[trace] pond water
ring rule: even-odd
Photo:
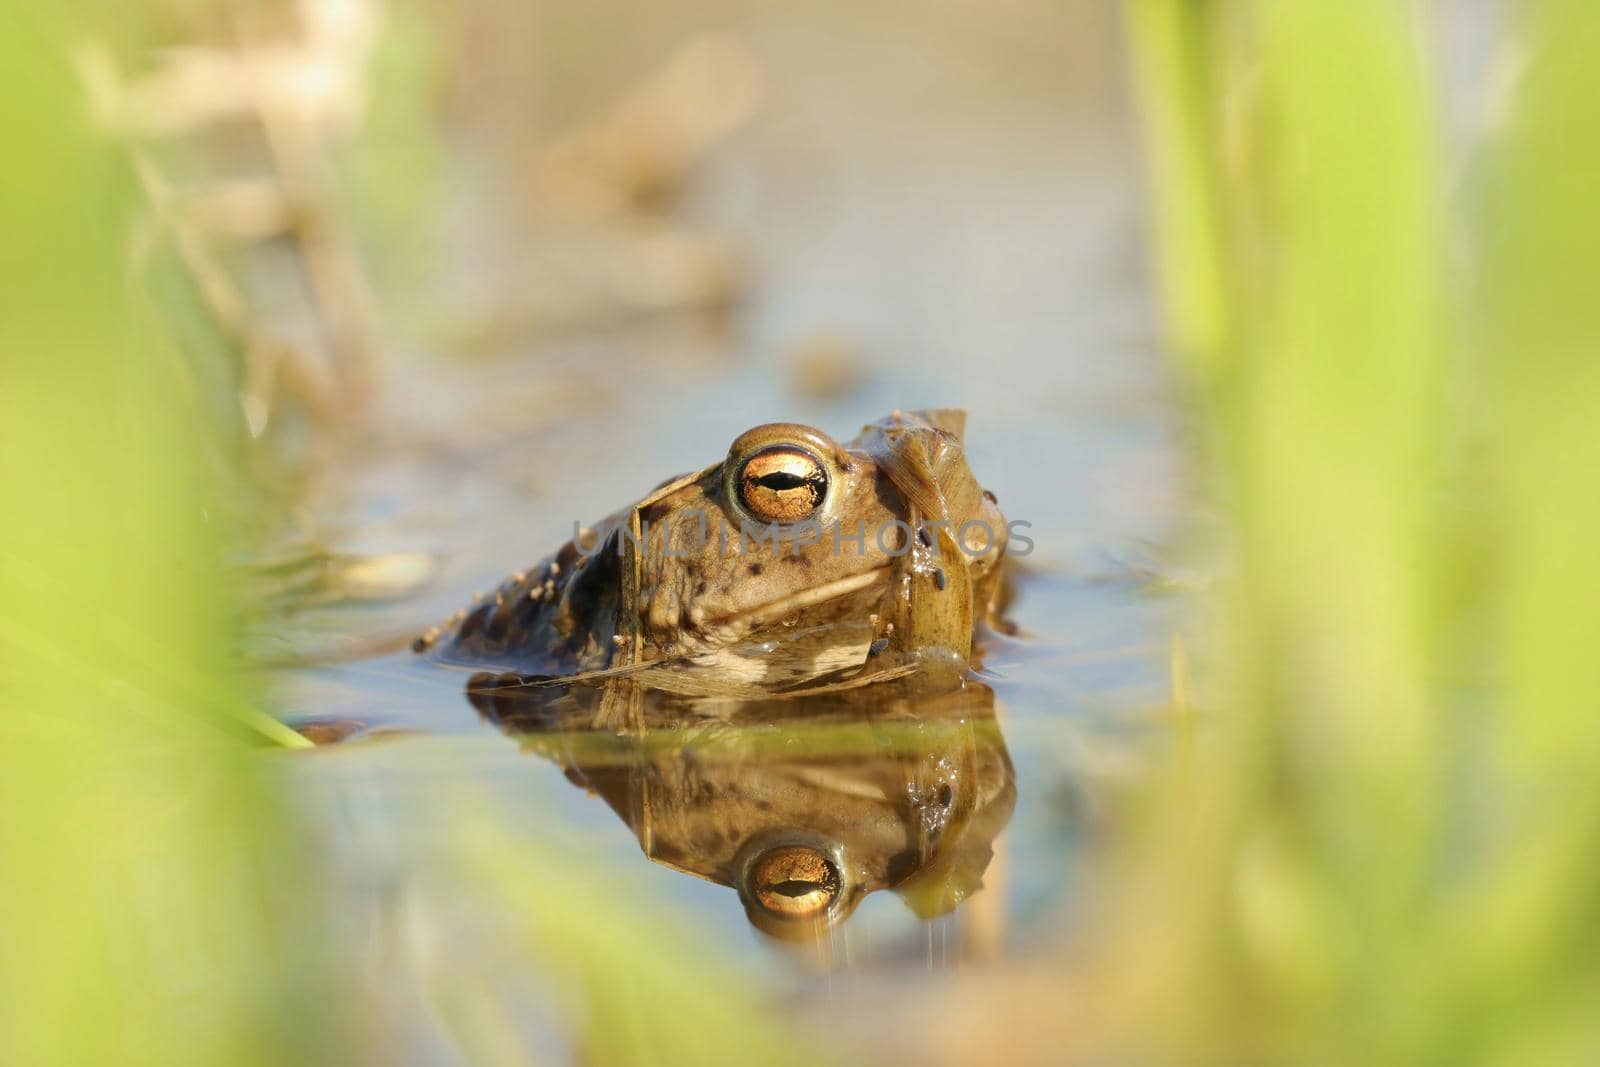
[[[1088,851],[1124,783],[1137,779],[1169,734],[1176,611],[1165,552],[1179,520],[1177,432],[1146,289],[1134,131],[1117,70],[1115,28],[1095,6],[1033,28],[1066,35],[1044,47],[1022,26],[964,42],[979,23],[940,4],[925,26],[905,27],[852,16],[849,30],[754,17],[737,27],[766,78],[760,109],[699,162],[674,221],[737,252],[738,295],[722,310],[643,315],[560,331],[494,333],[469,356],[426,345],[390,359],[371,425],[332,452],[304,506],[319,537],[338,552],[419,566],[427,579],[380,603],[333,603],[295,613],[272,637],[285,650],[342,649],[323,663],[277,671],[277,699],[294,717],[362,722],[355,737],[295,759],[291,769],[339,867],[348,935],[410,944],[399,904],[443,812],[464,796],[485,801],[509,822],[566,845],[644,920],[693,929],[703,957],[760,974],[800,1005],[828,1004],[839,1031],[872,1030],[892,988],[928,989],[1012,970],[1062,943]],[[687,738],[658,723],[654,742],[601,729],[579,739],[468,700],[464,675],[417,658],[400,644],[562,544],[574,528],[624,506],[669,476],[716,461],[745,428],[777,419],[812,424],[842,440],[893,408],[965,407],[969,464],[1035,544],[1016,564],[1015,634],[988,643],[978,695],[954,715],[924,707],[913,756],[795,759],[790,741],[805,749],[806,711],[748,711],[745,735],[724,726]],[[872,801],[918,780],[937,797],[937,782],[909,765],[930,753],[986,767],[985,819],[970,819],[983,888],[947,914],[924,920],[892,892],[872,892],[819,942],[800,947],[754,929],[736,890],[712,880],[673,834],[738,822],[750,813],[691,804],[662,784],[686,766],[744,798],[799,775],[813,799],[785,816],[840,821],[890,860],[911,832]],[[454,308],[516,307],[533,232],[509,223],[503,178],[464,151],[452,167],[453,198],[433,291]],[[421,979],[399,967],[390,982],[397,1061],[449,1062],[454,1054],[426,1012],[407,1013]],[[657,858],[645,857],[639,797],[653,790]],[[371,637],[391,652],[351,657],[350,642]]]

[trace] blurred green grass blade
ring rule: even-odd
[[[1183,1061],[1406,1062],[1433,1012],[1408,952],[1416,916],[1432,889],[1440,741],[1432,662],[1438,435],[1445,377],[1440,339],[1438,173],[1427,69],[1407,9],[1383,0],[1245,0],[1170,6],[1129,24],[1136,36],[1163,33],[1184,39],[1135,42],[1147,62],[1178,67],[1160,76],[1151,138],[1193,141],[1154,154],[1158,198],[1177,204],[1216,204],[1217,265],[1186,251],[1165,258],[1199,275],[1166,290],[1235,295],[1224,354],[1200,365],[1215,485],[1235,518],[1237,575],[1227,588],[1221,654],[1210,677],[1222,710],[1205,739],[1192,784],[1177,785],[1146,862],[1149,884],[1131,918],[1134,970],[1160,976],[1134,999],[1164,1019],[1163,1057]],[[1178,124],[1158,113],[1204,114],[1220,85],[1238,124],[1226,159],[1214,131],[1197,118]],[[1238,41],[1202,79],[1189,72],[1211,45],[1199,38],[1227,21]],[[1196,222],[1167,211],[1160,241],[1194,247]],[[1181,303],[1168,312],[1181,336],[1188,313]]]
[[[1502,499],[1507,625],[1507,755],[1540,771],[1592,769],[1600,757],[1600,719],[1575,713],[1600,690],[1600,656],[1596,655],[1595,605],[1600,602],[1600,498],[1586,489],[1600,473],[1600,225],[1600,69],[1594,61],[1600,41],[1600,6],[1569,0],[1545,0],[1524,11],[1526,39],[1523,74],[1513,93],[1509,121],[1495,152],[1496,182],[1488,237],[1487,300],[1492,310],[1491,373],[1496,396],[1501,398],[1494,454]]]
[[[1436,198],[1441,194],[1426,71],[1407,11],[1385,0],[1262,0],[1252,6],[1260,56],[1256,151],[1244,193],[1255,226],[1235,258],[1239,290],[1252,293],[1232,419],[1241,575],[1229,664],[1237,699],[1218,758],[1250,784],[1235,797],[1238,836],[1221,858],[1221,872],[1239,894],[1221,915],[1247,964],[1223,1020],[1289,1054],[1404,1061],[1430,1010],[1405,958],[1417,912],[1430,896],[1440,749],[1427,626],[1432,616],[1438,410],[1444,394],[1439,338]],[[1269,1011],[1258,1017],[1248,992],[1260,980],[1276,987]],[[1348,1016],[1338,1025],[1326,1013],[1337,1002]]]
[[[0,120],[10,161],[0,174],[0,576],[0,1061],[10,1064],[269,1064],[311,1060],[327,1050],[312,909],[290,894],[282,874],[298,856],[269,766],[230,735],[250,698],[240,692],[232,645],[234,620],[219,562],[219,530],[208,518],[214,488],[202,459],[205,430],[179,402],[174,354],[163,349],[136,306],[124,258],[135,205],[125,160],[90,123],[85,96],[72,73],[69,38],[35,10],[0,11]],[[73,32],[116,29],[109,18]]]
[[[1382,0],[1264,1],[1255,5],[1261,53],[1258,149],[1252,198],[1260,245],[1238,253],[1236,264],[1253,294],[1250,335],[1240,382],[1240,512],[1247,579],[1271,617],[1258,635],[1294,657],[1282,674],[1294,702],[1279,713],[1300,720],[1332,767],[1341,756],[1368,764],[1383,782],[1429,755],[1427,703],[1422,694],[1432,552],[1437,532],[1432,503],[1439,474],[1437,437],[1443,393],[1438,289],[1440,234],[1435,203],[1441,194],[1426,69],[1405,8]]]
[[[1594,777],[1600,762],[1600,718],[1594,711],[1600,686],[1596,609],[1600,597],[1600,419],[1600,82],[1600,7],[1582,0],[1547,0],[1521,7],[1521,74],[1511,93],[1507,122],[1493,148],[1483,279],[1489,325],[1488,376],[1494,401],[1491,458],[1500,571],[1497,632],[1503,685],[1492,732],[1499,829],[1487,851],[1493,874],[1461,919],[1476,933],[1465,1022],[1497,1063],[1584,1062],[1600,1047],[1600,859],[1600,793]]]
[[[1144,114],[1145,152],[1151,171],[1151,201],[1154,224],[1161,237],[1155,246],[1157,270],[1171,348],[1202,381],[1217,374],[1226,355],[1231,326],[1226,290],[1216,112],[1218,67],[1212,47],[1218,5],[1187,0],[1132,0],[1126,6],[1134,76]]]
[[[270,745],[287,749],[307,749],[315,747],[314,743],[275,717],[257,707],[239,700],[224,700],[220,710],[231,719],[247,737]]]

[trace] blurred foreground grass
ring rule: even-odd
[[[1600,1055],[1600,729],[1596,610],[1600,586],[1600,304],[1595,282],[1600,220],[1593,193],[1600,168],[1600,12],[1584,0],[1517,4],[1518,76],[1466,190],[1447,196],[1427,46],[1411,7],[1382,0],[1139,0],[1129,18],[1147,127],[1171,345],[1198,404],[1201,469],[1234,522],[1233,566],[1210,666],[1215,719],[1185,775],[1161,794],[1116,946],[1126,1025],[1158,1061],[1340,1063],[1585,1063]]]
[[[141,202],[130,148],[99,126],[78,62],[87,54],[142,59],[138,13],[71,7],[56,11],[7,9],[0,17],[0,121],[12,162],[0,180],[0,656],[0,1062],[8,1065],[357,1063],[390,1059],[410,1031],[381,1032],[388,996],[346,949],[333,908],[336,870],[289,791],[296,780],[281,750],[307,743],[260,709],[268,698],[240,660],[241,593],[224,558],[245,554],[276,498],[248,480],[271,466],[252,456],[242,404],[249,359],[195,288],[227,281],[195,270],[194,245]],[[745,1054],[775,1066],[800,1059],[795,1046],[760,1013],[760,987],[699,957],[691,932],[651,929],[651,912],[550,836],[505,828],[487,806],[459,805],[410,836],[431,844],[406,880],[427,903],[420,927],[454,953],[444,917],[465,903],[492,917],[522,978],[537,971],[552,980],[573,1049],[593,1064],[730,1062]],[[417,979],[450,1044],[471,1063],[526,1063],[526,1004],[507,1005],[482,959],[445,959],[446,982],[419,961]],[[415,21],[403,21],[401,60],[416,54]]]
[[[326,973],[315,963],[321,917],[288,881],[299,849],[271,765],[251,751],[249,740],[296,738],[258,710],[237,669],[227,583],[219,563],[227,511],[218,504],[207,431],[180,354],[165,345],[132,290],[126,266],[135,211],[126,160],[90,123],[83,92],[48,21],[8,8],[0,23],[0,121],[11,162],[0,177],[0,380],[0,857],[0,1060],[10,1064],[264,1064],[305,1060],[332,1040],[321,1011]]]

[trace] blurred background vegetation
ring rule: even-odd
[[[1172,540],[1216,578],[1187,596],[1150,770],[1119,794],[1078,900],[1049,899],[1038,944],[940,984],[898,973],[891,1035],[835,1000],[807,1009],[775,971],[706,951],[701,918],[619,876],[612,859],[543,811],[508,813],[489,793],[503,771],[448,745],[332,760],[279,720],[405,700],[391,666],[313,690],[266,667],[383,651],[390,635],[351,604],[459,598],[460,581],[513,563],[495,552],[442,576],[426,535],[385,539],[382,513],[337,475],[363,449],[406,471],[450,456],[446,478],[479,459],[438,382],[466,376],[505,398],[504,423],[554,427],[546,437],[510,438],[527,467],[572,471],[559,417],[596,418],[596,378],[734,372],[699,353],[730,324],[768,249],[741,247],[701,201],[755,196],[737,168],[709,193],[688,179],[770,97],[829,93],[827,72],[785,80],[779,57],[855,34],[869,66],[906,33],[912,11],[793,19],[713,2],[689,15],[653,5],[260,2],[12,6],[0,15],[0,106],[10,162],[0,174],[0,1062],[10,1063],[769,1062],[915,1054],[931,1062],[1588,1063],[1600,1052],[1600,797],[1594,605],[1600,602],[1600,325],[1593,258],[1600,247],[1600,10],[1586,0],[1455,6],[1368,0],[1144,0],[1073,7],[929,5],[955,69],[982,68],[957,92],[890,65],[915,106],[953,115],[893,147],[920,162],[942,138],[1003,172],[1028,149],[971,132],[1005,124],[961,94],[1026,82],[1063,123],[1142,130],[1148,257],[1127,285],[1158,291],[1186,495]],[[822,332],[780,344],[749,375],[787,381],[806,412],[851,389],[885,409],[945,370],[938,352],[888,358],[867,386],[852,337]],[[1492,37],[1489,69],[1465,94],[1452,76],[1452,18],[1469,9]],[[969,385],[976,420],[1041,380],[1047,353]],[[873,219],[915,185],[850,162],[867,144],[837,134],[840,173],[884,193],[851,208]],[[587,341],[596,330],[688,312],[689,334],[652,333],[647,360]],[[872,288],[873,263],[828,262],[823,270],[840,305],[891,302],[918,289]],[[802,107],[763,137],[781,165],[805,155]],[[673,456],[579,498],[608,506],[675,467]],[[535,389],[497,368],[501,352],[542,345]],[[400,399],[426,446],[372,436]],[[1019,609],[1025,628],[1049,632],[1056,604],[1046,585]],[[1076,476],[1048,464],[1028,472],[1050,495],[1073,496]],[[382,908],[349,912],[342,885],[375,883]],[[1025,339],[1032,322],[993,318],[971,336]],[[392,810],[370,799],[401,772],[417,784]],[[1058,692],[1043,660],[1014,699]],[[824,240],[827,202],[786,240]],[[369,525],[335,536],[329,516],[354,512]],[[969,252],[1006,236],[974,224]],[[1022,416],[993,433],[1034,433]]]
[[[1157,821],[1148,911],[1126,920],[1172,984],[1137,1000],[1165,1020],[1160,1057],[1208,1061],[1582,1063],[1597,1049],[1593,847],[1594,671],[1585,616],[1600,574],[1588,549],[1600,514],[1557,484],[1600,471],[1595,319],[1584,292],[1597,216],[1580,187],[1599,162],[1592,67],[1579,57],[1600,42],[1600,19],[1591,6],[1560,1],[1516,6],[1492,129],[1458,176],[1449,173],[1438,83],[1417,13],[1389,3],[1139,4],[1133,25],[1154,165],[1172,346],[1207,418],[1207,475],[1233,515],[1237,577],[1218,609],[1216,746],[1195,754]]]

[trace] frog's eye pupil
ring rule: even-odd
[[[740,503],[750,516],[763,523],[794,523],[810,518],[822,505],[828,490],[828,477],[820,461],[809,451],[793,446],[781,445],[764,449],[748,457],[741,466],[736,484]]]
[[[780,491],[799,488],[808,484],[805,478],[791,472],[775,472],[756,479],[757,484],[767,488]]]

